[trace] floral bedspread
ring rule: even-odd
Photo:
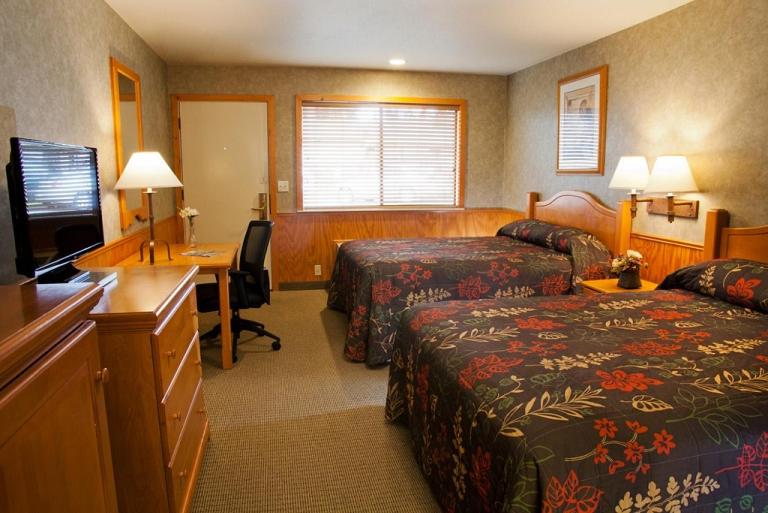
[[[408,423],[416,458],[445,512],[500,512],[589,513],[768,512],[768,314],[686,290],[658,290],[646,293],[468,301],[420,305],[404,313],[393,352],[387,401],[387,418]],[[751,300],[762,275],[754,274],[728,285],[729,298],[742,305]]]
[[[557,295],[567,293],[572,289],[572,262],[567,254],[504,236],[491,237],[378,240],[363,240],[347,242],[339,249],[331,281],[328,302],[329,307],[346,312],[350,318],[345,346],[345,356],[354,361],[364,361],[369,365],[379,365],[389,362],[394,338],[402,312],[418,303],[500,297],[525,297],[537,295]],[[602,267],[594,270],[595,274],[602,273]]]

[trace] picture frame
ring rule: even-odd
[[[608,65],[603,65],[559,80],[557,90],[557,115],[558,119],[557,146],[557,175],[582,174],[604,175],[608,74]]]

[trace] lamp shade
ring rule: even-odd
[[[656,192],[668,193],[687,192],[694,192],[699,190],[692,175],[686,156],[659,156],[655,162],[647,185],[645,189],[645,193]]]
[[[135,152],[132,155],[115,185],[115,189],[173,188],[183,186],[179,180],[167,164],[159,152]]]
[[[645,188],[648,181],[649,175],[648,165],[645,157],[641,156],[622,156],[619,161],[615,170],[609,186],[612,189],[628,189],[633,190],[637,189],[641,190]]]

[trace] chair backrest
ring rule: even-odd
[[[267,220],[251,220],[246,231],[240,255],[239,266],[239,270],[247,272],[251,275],[247,281],[249,285],[253,285],[268,298],[269,296],[269,286],[267,274],[264,271],[264,263],[273,228],[274,222]]]

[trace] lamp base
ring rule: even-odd
[[[150,265],[153,265],[155,261],[155,245],[158,243],[165,244],[166,247],[168,260],[171,261],[172,259],[170,249],[170,244],[164,240],[160,240],[150,239],[142,242],[140,246],[140,262],[144,262],[144,248],[146,244],[148,247],[148,251],[149,261]]]

